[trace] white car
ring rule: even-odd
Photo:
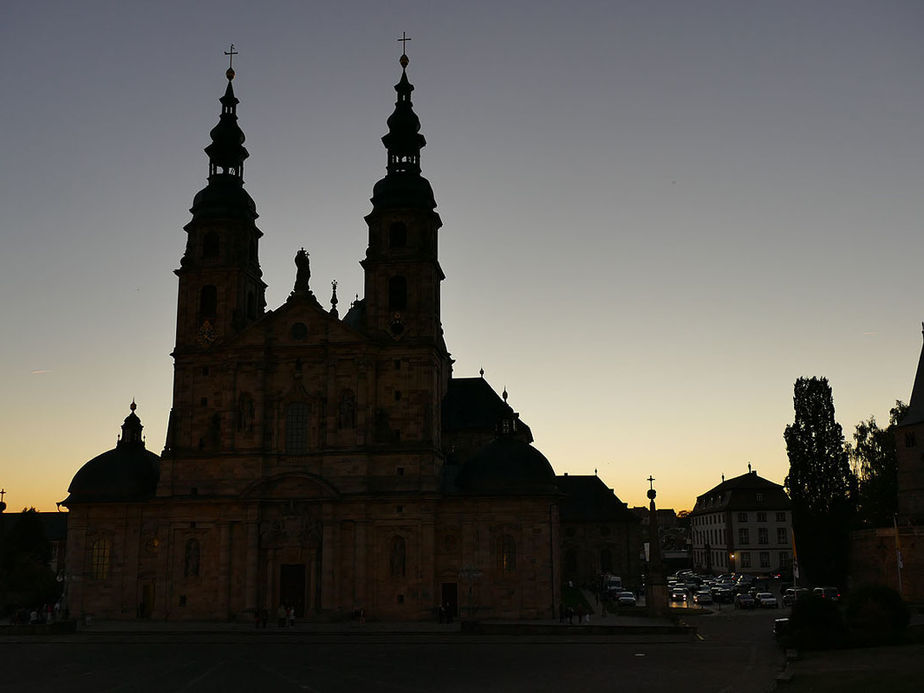
[[[776,598],[772,593],[766,592],[760,592],[755,595],[755,600],[760,608],[778,608],[778,602]]]
[[[633,607],[637,605],[637,601],[635,596],[633,592],[628,591],[624,591],[617,594],[617,604],[622,607],[624,606]]]

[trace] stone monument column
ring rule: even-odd
[[[649,562],[646,586],[646,607],[650,616],[660,616],[667,613],[667,595],[666,582],[661,558],[659,528],[656,506],[655,502],[656,492],[653,488],[653,477],[648,477],[651,487],[646,494],[650,500],[649,511]]]

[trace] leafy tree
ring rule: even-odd
[[[857,501],[858,509],[858,519],[865,525],[875,527],[891,524],[893,515],[897,510],[897,463],[895,429],[907,411],[907,405],[900,401],[896,401],[896,406],[890,410],[890,425],[884,429],[880,428],[873,416],[857,425],[854,434],[854,445],[848,444],[848,454],[857,471],[858,485]]]
[[[794,423],[786,427],[784,434],[790,466],[785,485],[793,503],[793,523],[800,568],[814,584],[842,584],[846,575],[849,534],[853,516],[853,500],[851,492],[856,483],[851,472],[841,426],[835,421],[832,391],[826,378],[798,378],[794,386]]]
[[[8,603],[2,606],[39,606],[44,602],[55,600],[59,589],[54,574],[48,566],[51,548],[38,512],[33,508],[25,509],[18,515],[1,517],[4,527],[2,554],[0,562],[0,593],[4,594]]]

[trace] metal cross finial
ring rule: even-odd
[[[406,32],[402,32],[402,37],[398,39],[397,40],[397,41],[402,42],[402,53],[406,55],[406,42],[412,40],[411,38],[407,37],[406,36]]]
[[[648,480],[650,484],[650,488],[653,489],[653,481],[656,480],[652,477],[654,476],[649,476]]]
[[[232,43],[229,51],[224,52],[225,55],[229,56],[229,69],[233,69],[233,56],[239,54],[236,50],[235,52],[234,44]]]
[[[5,489],[0,489],[0,501],[1,503],[6,492]]]

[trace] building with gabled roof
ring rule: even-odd
[[[782,486],[759,476],[749,466],[749,473],[726,480],[699,496],[689,516],[691,524],[693,569],[707,573],[721,573],[734,572],[760,574],[788,572],[792,570],[792,503]]]

